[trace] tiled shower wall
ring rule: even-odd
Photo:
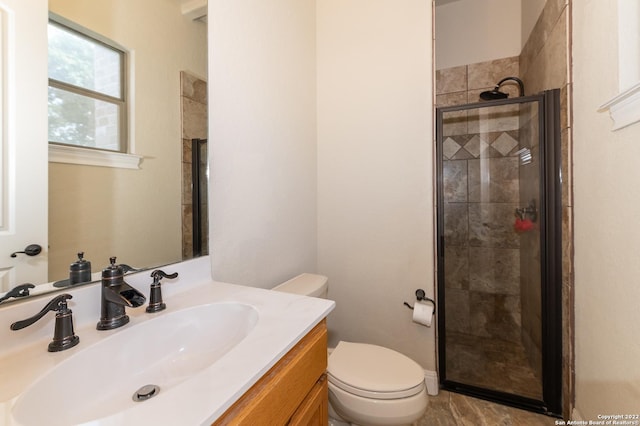
[[[572,83],[570,77],[570,45],[571,5],[573,0],[547,0],[544,8],[533,30],[520,55],[520,70],[521,76],[529,93],[537,93],[550,89],[561,89],[561,114],[562,200],[562,289],[563,371],[563,418],[569,418],[573,407],[574,369],[573,335],[574,331],[573,312],[574,289],[573,270],[573,211],[572,172],[571,93]]]
[[[456,313],[451,316],[447,315],[447,331],[487,337],[493,337],[513,342],[520,342],[521,315],[520,290],[518,285],[520,277],[520,243],[518,235],[513,232],[513,213],[519,202],[519,192],[517,158],[513,155],[519,144],[518,113],[513,110],[504,112],[507,120],[481,132],[478,121],[469,116],[467,110],[445,115],[443,150],[444,157],[443,168],[445,227],[446,311]],[[492,89],[499,80],[507,76],[517,76],[519,72],[518,56],[498,60],[440,70],[436,71],[436,107],[451,106],[478,102],[480,92]],[[509,91],[510,96],[518,96],[518,86],[505,85],[503,89]],[[481,177],[491,172],[491,181],[483,183]]]
[[[206,139],[208,131],[207,120],[207,82],[187,72],[180,72],[181,86],[182,140],[182,247],[183,260],[193,258],[193,244],[192,175],[192,138]],[[208,235],[204,235],[203,242],[208,242]],[[206,194],[203,194],[204,198],[206,204]],[[206,216],[201,220],[209,220]]]
[[[529,363],[534,370],[537,377],[542,378],[542,320],[541,316],[542,308],[540,244],[540,230],[538,226],[534,226],[533,230],[520,233],[521,254],[520,263],[520,296],[522,311],[522,330],[521,337]],[[521,164],[519,169],[520,207],[531,207],[537,210],[533,215],[527,215],[526,219],[533,220],[534,224],[538,224],[540,201],[540,177],[539,126],[538,104],[524,104],[520,110],[520,147],[529,149],[531,153],[531,161],[525,164]]]
[[[474,110],[445,114],[444,121],[443,161],[445,260],[447,295],[446,299],[447,331],[520,343],[521,308],[520,293],[520,237],[513,230],[515,208],[519,206],[520,192],[517,150],[520,146],[518,106],[504,106],[494,110],[490,117],[478,117],[478,110]]]
[[[562,167],[562,220],[563,242],[562,253],[563,345],[563,417],[569,419],[573,404],[574,371],[573,366],[573,230],[572,193],[571,84],[569,69],[570,42],[568,38],[570,23],[570,13],[572,0],[547,0],[544,8],[528,40],[519,56],[440,70],[436,71],[436,106],[449,106],[477,102],[479,93],[492,88],[504,76],[518,76],[524,81],[526,94],[534,94],[550,89],[561,88],[561,145]],[[517,96],[517,86],[505,85],[501,89],[510,92],[510,97]],[[520,135],[523,144],[527,135]],[[523,307],[523,312],[534,306]],[[536,298],[527,297],[537,304]],[[534,342],[536,336],[530,336]],[[529,243],[524,241],[523,246]]]
[[[491,90],[502,78],[509,76],[519,76],[519,57],[511,57],[502,59],[444,69],[436,70],[436,106],[440,107],[458,105],[469,103],[478,102],[480,93],[487,90]],[[500,88],[512,97],[519,95],[518,86],[509,82]]]

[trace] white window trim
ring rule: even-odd
[[[603,105],[599,108],[600,113],[608,111],[613,121],[612,131],[618,130],[640,121],[640,83],[639,83],[629,89],[619,94]]]
[[[613,121],[612,132],[621,129],[640,121],[640,7],[636,0],[617,0],[618,14],[618,87],[619,93],[611,99],[599,107],[598,112],[609,112]]]
[[[111,151],[97,150],[67,145],[50,144],[49,145],[49,162],[95,166],[130,169],[141,169],[141,164],[144,157],[134,154]]]

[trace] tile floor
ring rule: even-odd
[[[438,396],[429,396],[429,405],[424,417],[418,422],[418,426],[539,426],[550,426],[555,424],[555,418],[518,409],[455,393],[441,390]]]
[[[542,399],[542,379],[535,374],[535,370],[531,366],[524,347],[520,344],[501,340],[493,337],[489,338],[457,333],[448,333],[446,358],[447,366],[447,379],[458,382],[535,399]]]

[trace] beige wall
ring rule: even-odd
[[[209,1],[210,45],[210,137],[212,141],[211,238],[214,278],[268,288],[302,271],[325,273],[330,278],[330,295],[339,306],[330,319],[331,337],[382,344],[406,353],[431,370],[435,370],[435,330],[411,323],[411,312],[402,303],[415,301],[414,289],[423,288],[432,296],[434,287],[431,90],[431,6],[429,1],[373,2],[366,0],[281,1],[265,3],[261,0],[236,3]]]
[[[210,247],[212,258],[213,277],[218,280],[260,287],[271,287],[297,274],[316,271],[317,236],[316,205],[316,95],[315,2],[295,0],[229,2],[221,0],[210,0],[208,17],[211,44],[209,48],[210,150]]]
[[[441,69],[519,55],[521,48],[521,2],[512,0],[460,0],[452,2],[445,3],[435,8],[436,18],[435,30],[436,46],[436,69]]]
[[[540,14],[545,6],[546,0],[459,0],[442,3],[436,7],[436,69],[441,69],[518,55],[532,32]]]
[[[132,141],[135,153],[144,156],[141,170],[131,170],[50,163],[49,174],[49,209],[50,279],[61,279],[68,275],[69,264],[75,260],[77,251],[84,251],[87,259],[91,261],[95,272],[108,264],[109,256],[118,256],[118,261],[136,266],[150,266],[181,260],[181,153],[180,70],[187,70],[201,76],[206,76],[206,26],[181,16],[180,3],[173,0],[150,0],[131,2],[124,0],[97,0],[89,3],[81,0],[49,0],[50,10],[111,39],[129,49],[133,60],[132,77],[134,107],[132,113]]]
[[[522,44],[526,43],[537,21],[539,16],[545,5],[546,0],[521,0],[521,38]]]
[[[640,214],[640,203],[636,189],[640,174],[638,163],[640,156],[640,123],[611,133],[612,122],[606,113],[598,112],[599,106],[614,96],[618,90],[617,41],[617,16],[615,2],[577,1],[573,3],[574,192],[575,250],[576,407],[584,419],[596,419],[598,414],[629,414],[638,412],[640,397],[640,334],[640,310],[637,305],[640,298],[638,247],[638,234],[635,225]]]
[[[430,370],[435,370],[435,350],[434,327],[428,328],[412,323],[410,310],[403,306],[403,301],[415,302],[415,289],[422,288],[432,297],[434,289],[432,127],[431,12],[430,3],[422,0],[404,0],[400,2],[372,2],[368,0],[324,0],[318,3],[318,248],[318,270],[330,278],[329,296],[338,303],[329,320],[332,345],[339,339],[385,345],[408,355]]]

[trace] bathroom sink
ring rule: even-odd
[[[252,307],[243,303],[230,302],[201,305],[173,312],[164,312],[155,317],[124,328],[107,332],[112,335],[82,349],[81,342],[77,352],[48,372],[24,391],[14,404],[12,414],[17,422],[27,425],[59,425],[81,424],[112,415],[151,401],[157,395],[159,400],[180,384],[211,366],[222,358],[249,334],[258,322],[258,312]],[[143,401],[135,402],[133,396],[137,393],[143,395]],[[146,385],[156,385],[158,389]]]

